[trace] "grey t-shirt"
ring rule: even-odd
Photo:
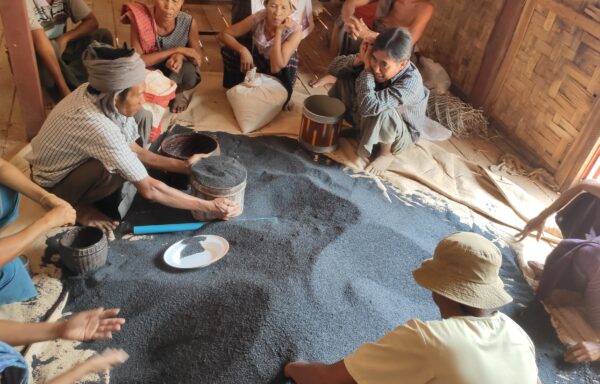
[[[87,17],[91,12],[91,10],[84,0],[53,0],[50,5],[48,0],[26,0],[29,20],[31,30],[41,29],[43,28],[46,34],[50,39],[54,39],[64,33],[68,17],[72,22],[77,23]]]

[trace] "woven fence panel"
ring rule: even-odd
[[[454,85],[460,89],[463,94],[469,95],[472,89],[480,68],[486,47],[497,18],[503,8],[504,0],[433,0],[435,12],[418,45],[425,56],[430,57],[441,64],[449,74]]]
[[[600,0],[569,0],[565,1],[537,0],[523,38],[513,59],[509,64],[509,69],[497,97],[491,106],[492,116],[502,124],[509,133],[528,149],[552,171],[556,171],[565,159],[565,155],[579,135],[589,116],[600,90]]]

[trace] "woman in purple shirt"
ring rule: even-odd
[[[545,265],[532,261],[528,263],[540,281],[536,296],[541,300],[546,299],[555,288],[579,292],[583,295],[583,304],[587,320],[593,326],[600,329],[600,181],[586,180],[566,191],[552,204],[536,217],[529,221],[523,231],[518,235],[520,240],[524,239],[529,233],[537,231],[537,239],[539,240],[543,231],[545,222],[550,215],[559,210],[556,216],[556,220],[564,238],[554,250],[548,256]],[[570,362],[600,361],[600,343],[590,341],[579,343],[569,348],[565,354],[565,359]]]

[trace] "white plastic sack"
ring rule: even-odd
[[[293,14],[293,16],[297,23],[302,26],[303,34],[303,39],[310,34],[314,28],[313,9],[313,5],[311,0],[292,0],[296,9]],[[251,10],[252,14],[264,9],[264,0],[251,0]]]
[[[443,67],[438,63],[427,57],[421,56],[419,60],[419,67],[423,80],[424,85],[434,94],[439,95],[447,93],[451,85],[451,81],[450,77]]]
[[[240,129],[244,133],[250,133],[263,127],[276,117],[283,107],[287,99],[288,95],[287,91],[280,81],[274,77],[264,74],[256,73],[256,68],[247,72],[244,82],[228,90],[226,93],[227,98],[232,108]]]
[[[159,70],[149,71],[151,70],[146,70],[145,89],[144,95],[145,99],[144,108],[152,113],[152,130],[149,141],[152,142],[161,134],[161,124],[163,116],[171,99],[175,98],[175,95],[177,84],[166,76]]]

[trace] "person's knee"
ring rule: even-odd
[[[200,83],[201,79],[199,72],[197,69],[196,65],[189,61],[184,61],[181,69],[182,73],[182,77],[181,81],[180,86],[183,90],[189,90],[194,88]]]

